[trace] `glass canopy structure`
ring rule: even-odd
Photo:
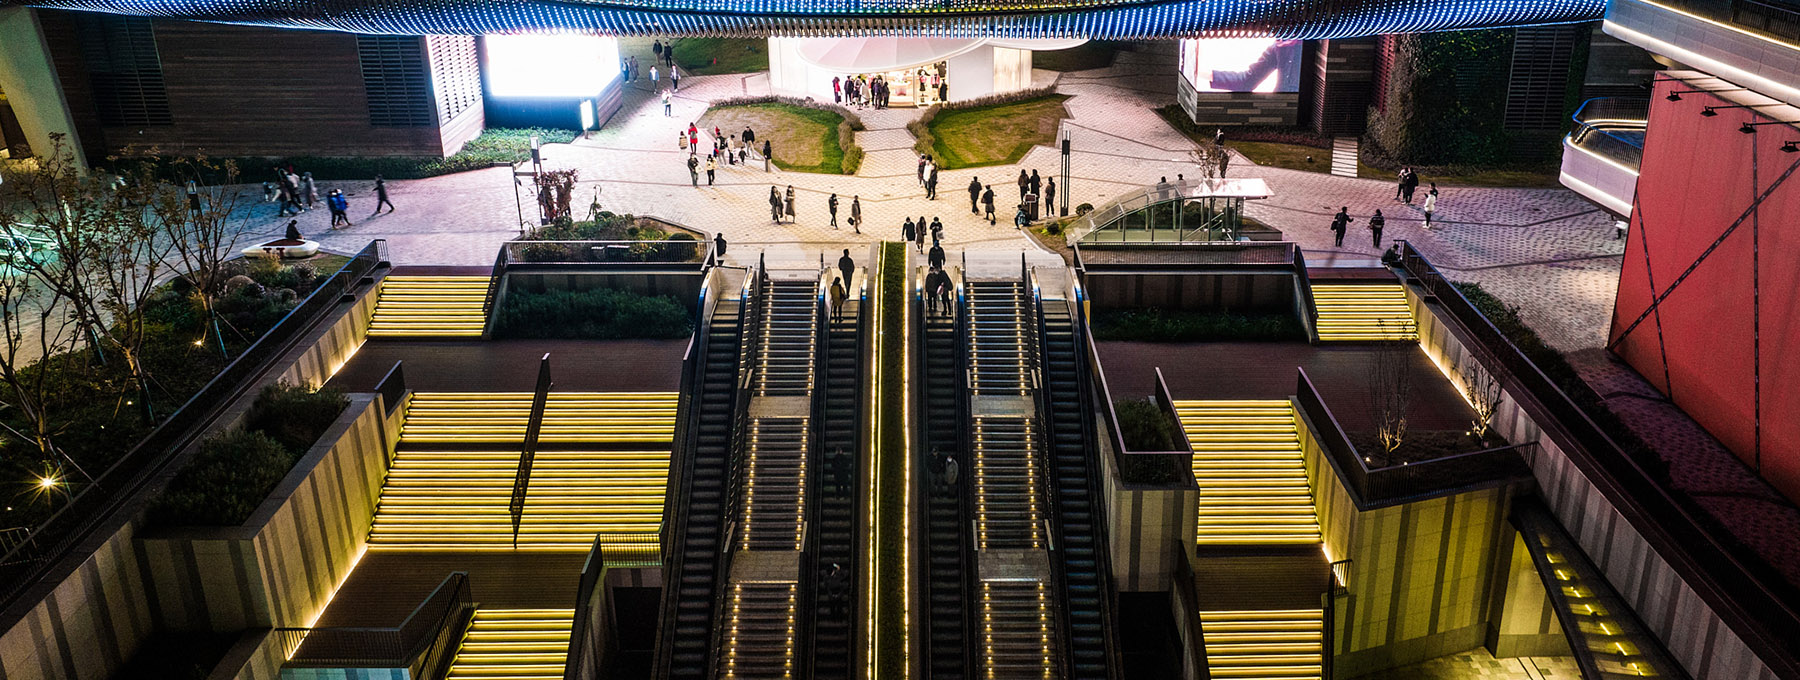
[[[875,35],[1026,38],[1140,39],[1162,37],[1271,36],[1289,39],[1345,38],[1378,34],[1591,21],[1603,15],[1604,0],[945,0],[493,0],[326,0],[298,3],[281,0],[0,0],[0,7],[9,4],[154,17],[377,34],[475,34],[566,31],[619,35],[771,37],[775,36],[828,37]]]

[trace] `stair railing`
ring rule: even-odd
[[[1335,642],[1335,601],[1342,595],[1347,595],[1347,590],[1339,582],[1338,575],[1341,568],[1346,573],[1351,559],[1342,559],[1330,563],[1327,572],[1327,587],[1323,595],[1323,610],[1321,660],[1321,680],[1331,680],[1334,676],[1334,666],[1333,662]]]
[[[550,363],[550,353],[545,353],[540,361],[540,368],[526,431],[516,471],[509,504],[512,527],[512,547],[517,550],[517,542],[522,520],[525,502],[548,395],[551,386]]]
[[[1301,248],[1297,244],[1292,247],[1292,259],[1293,273],[1296,289],[1296,306],[1310,340],[1316,342],[1318,338],[1317,324],[1318,314],[1309,274]]]
[[[502,246],[499,251],[491,271],[489,284],[486,291],[483,304],[483,315],[484,323],[483,338],[487,337],[493,330],[496,318],[496,310],[501,289],[504,282],[508,263],[508,247]]]

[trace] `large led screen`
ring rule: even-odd
[[[1302,42],[1295,40],[1280,40],[1273,38],[1211,38],[1181,40],[1181,68],[1184,77],[1200,92],[1298,92]]]
[[[485,37],[486,70],[490,95],[499,98],[570,98],[595,97],[621,73],[617,38],[572,34],[524,34],[520,35],[490,35]]]

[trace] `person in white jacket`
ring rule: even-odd
[[[1426,197],[1423,205],[1424,219],[1424,228],[1429,229],[1433,228],[1432,221],[1432,217],[1438,201],[1439,191],[1433,182],[1431,188]]]

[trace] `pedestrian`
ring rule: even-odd
[[[837,265],[845,280],[851,279],[855,269],[855,265],[848,249],[843,249],[841,257],[837,260]]]
[[[1425,198],[1423,207],[1424,217],[1424,228],[1429,229],[1433,228],[1432,217],[1438,202],[1439,191],[1433,182],[1431,188]]]
[[[939,171],[935,162],[930,162],[927,167],[926,184],[927,198],[934,201],[937,197],[937,189],[939,178]]]
[[[977,178],[972,178],[971,182],[968,187],[968,191],[971,204],[971,214],[979,214],[978,204],[982,190],[982,185]]]
[[[628,75],[630,80],[634,82],[637,80],[640,73],[638,61],[635,55],[630,57],[628,65]]]
[[[718,127],[716,125],[712,132],[712,136],[717,140],[719,140],[722,144],[725,138],[721,131],[722,130]]]
[[[791,223],[796,221],[795,199],[795,191],[793,185],[788,185],[785,194],[785,214],[789,222]]]
[[[1018,207],[1015,216],[1015,228],[1021,230],[1030,222],[1027,213],[1027,204],[1021,203]]]
[[[911,242],[915,240],[917,234],[913,220],[908,216],[905,220],[902,230],[902,234],[904,242]]]
[[[930,228],[930,232],[934,247],[941,241],[944,226],[938,218],[933,217]],[[923,216],[920,223],[923,224]]]
[[[651,81],[652,81],[653,85],[659,81],[659,67],[653,63],[652,67],[649,72]]]
[[[697,138],[699,130],[694,122],[690,122],[687,132],[690,146],[697,144]]]
[[[661,100],[663,107],[665,117],[672,117],[672,104],[670,92],[667,89],[661,92]],[[652,70],[654,71],[654,66]]]
[[[928,263],[931,268],[936,269],[941,269],[946,261],[946,253],[942,247],[938,245],[934,245],[928,252]]]
[[[1224,142],[1224,136],[1222,128],[1216,128],[1214,141],[1216,146],[1223,146]]]
[[[318,201],[318,196],[315,183],[312,175],[309,171],[302,173],[300,181],[300,193],[304,198],[306,209],[309,211],[313,209]]]
[[[1047,179],[1044,197],[1045,213],[1055,212],[1055,206],[1056,184],[1053,177]]]
[[[726,254],[728,245],[727,241],[721,232],[715,235],[715,257],[721,258]]]
[[[1374,247],[1380,250],[1382,242],[1382,234],[1385,224],[1385,219],[1380,209],[1376,209],[1369,219],[1368,226],[1372,233]]]
[[[833,563],[824,578],[823,582],[828,604],[828,616],[834,619],[843,619],[846,614],[846,603],[848,596],[849,576],[838,564]]]
[[[995,210],[995,198],[992,186],[988,186],[983,194],[982,199],[983,206],[985,210],[985,218],[989,221],[991,225],[996,223]]]
[[[770,165],[772,158],[772,148],[771,141],[767,139],[764,139],[762,153],[766,172],[770,172]]]
[[[273,202],[277,200],[277,186],[273,183],[265,182],[262,184],[263,192],[263,202]]]
[[[940,298],[940,306],[944,313],[949,314],[954,312],[951,306],[951,298],[954,287],[954,283],[947,273],[940,268],[939,271],[939,282],[937,293]]]
[[[677,67],[671,63],[669,67],[669,73],[671,81],[672,89],[678,91],[679,89],[679,81],[681,77],[680,73]]]
[[[1037,170],[1033,169],[1031,172],[1029,182],[1029,193],[1032,195],[1041,195],[1042,180]]]
[[[715,182],[715,174],[717,169],[716,152],[709,156],[704,164],[709,186],[713,186]]]
[[[755,134],[749,126],[746,126],[741,135],[742,140],[746,147],[755,141]]]
[[[946,488],[950,493],[954,494],[958,479],[959,468],[957,460],[953,455],[946,460],[944,468],[944,484]]]
[[[782,201],[777,187],[771,186],[769,196],[772,218],[775,223],[780,224],[782,219]]]
[[[850,221],[855,233],[860,234],[860,225],[863,221],[859,195],[853,195],[853,199],[851,207],[851,214]]]
[[[375,213],[379,213],[382,206],[387,206],[389,213],[393,212],[395,208],[389,199],[385,181],[380,175],[376,175],[374,187],[377,198],[377,205]]]
[[[828,211],[830,218],[830,226],[834,229],[839,229],[838,222],[838,217],[839,197],[833,192],[828,199]]]
[[[1219,166],[1219,176],[1222,180],[1226,175],[1227,169],[1231,159],[1231,153],[1221,147],[1218,158]]]
[[[914,237],[915,249],[918,252],[924,252],[924,245],[926,238],[927,230],[924,225],[924,217],[922,215],[915,228],[915,239]]]
[[[341,191],[333,189],[327,196],[326,202],[331,214],[331,224],[333,228],[340,226],[350,226],[351,224],[347,216],[347,200]]]
[[[699,162],[697,156],[691,151],[686,163],[690,176],[692,186],[697,188]]]
[[[659,38],[653,41],[653,53],[656,57],[660,58],[663,52],[663,46]]]
[[[929,156],[921,154],[917,162],[917,179],[918,183],[922,188],[925,184],[925,179],[926,167],[929,162]]]
[[[1021,169],[1017,181],[1020,200],[1023,201],[1024,197],[1029,193],[1030,187],[1030,180],[1025,170]]]
[[[831,317],[834,322],[842,319],[844,303],[847,297],[846,285],[847,277],[834,278],[829,294],[830,295]]]
[[[834,93],[834,103],[838,104],[842,104],[842,91],[841,78],[837,76],[833,76],[832,82]]]
[[[1413,201],[1415,192],[1420,183],[1419,177],[1415,170],[1408,168],[1406,171],[1406,183],[1404,191],[1404,201],[1410,205]]]
[[[1341,208],[1339,213],[1334,216],[1330,229],[1334,232],[1335,237],[1334,242],[1334,246],[1341,247],[1346,233],[1348,224],[1354,220],[1347,214],[1347,206]]]
[[[924,296],[927,308],[929,314],[936,314],[938,306],[937,288],[940,269],[930,268],[924,282]],[[937,463],[936,458],[936,449],[932,453],[932,458],[928,464],[935,467]]]
[[[1396,176],[1396,192],[1394,197],[1396,201],[1402,201],[1406,190],[1408,169],[1403,167],[1398,172]]]

